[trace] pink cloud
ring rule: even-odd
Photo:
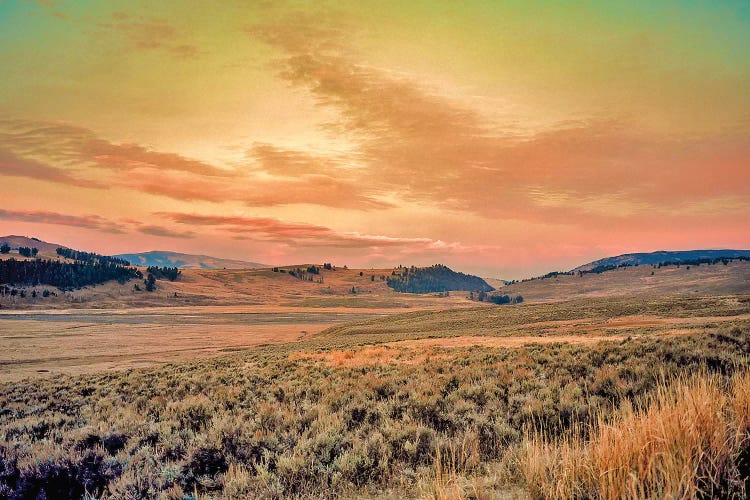
[[[81,216],[62,214],[54,212],[44,211],[21,211],[0,209],[0,220],[16,221],[43,224],[60,225],[77,228],[85,229],[89,229],[111,233],[124,233],[123,228],[109,220],[93,214]]]

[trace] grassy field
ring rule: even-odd
[[[603,496],[625,480],[624,492],[687,495],[701,488],[713,495],[745,494],[747,433],[738,407],[750,350],[750,295],[606,298],[441,311],[419,311],[343,324],[293,342],[261,346],[216,358],[114,372],[14,381],[0,385],[0,496],[57,498],[83,496],[122,498],[202,498],[370,496],[456,498]],[[674,413],[682,396],[706,385],[709,395],[729,394],[707,400],[710,408],[697,415],[720,413],[723,417],[711,429],[731,437],[721,450],[699,437],[692,441],[695,475],[646,488],[648,477],[667,477],[665,465],[634,485],[627,483],[630,469],[637,470],[640,455],[619,465],[607,488],[590,479],[611,439],[610,428],[649,429],[634,423]],[[684,450],[674,447],[653,452],[665,459]],[[585,468],[573,469],[574,457],[584,457]],[[693,373],[705,373],[705,383],[689,378]]]

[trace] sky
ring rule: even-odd
[[[515,279],[571,268],[594,259],[627,252],[711,248],[750,248],[750,2],[742,1],[344,1],[129,1],[0,0],[0,234],[20,234],[103,254],[167,250],[278,264],[331,262],[352,267],[443,264],[487,277]]]

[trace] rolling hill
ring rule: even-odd
[[[0,236],[0,244],[7,243],[12,249],[16,249],[20,247],[36,247],[42,254],[55,255],[57,248],[66,246],[59,244],[46,242],[36,238],[16,235],[9,235],[7,236]]]
[[[254,269],[267,268],[272,266],[260,263],[237,260],[225,259],[203,255],[197,255],[166,251],[149,251],[151,252],[121,254],[114,256],[129,261],[132,265],[143,266],[158,266],[177,267],[183,269]]]
[[[651,265],[645,265],[622,267],[599,273],[566,273],[513,283],[498,289],[499,294],[522,295],[525,301],[536,302],[559,301],[588,297],[603,297],[649,295],[713,295],[746,294],[750,293],[750,262],[734,260],[725,265],[721,262],[712,265],[706,264],[698,266],[685,265],[678,267],[674,265],[655,268]]]
[[[730,259],[742,257],[750,258],[750,250],[741,250],[723,249],[717,250],[709,249],[707,250],[669,251],[659,251],[647,253],[633,253],[604,258],[579,266],[572,270],[573,272],[584,271],[589,271],[596,268],[615,267],[623,265],[657,265],[659,264],[692,261],[704,259]]]
[[[398,292],[417,293],[426,293],[450,291],[490,291],[494,289],[482,279],[483,278],[454,271],[443,265],[434,265],[429,267],[419,268],[399,268],[398,273],[387,280],[388,286]]]

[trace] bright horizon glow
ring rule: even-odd
[[[218,10],[197,2],[0,1],[0,193],[0,234],[19,234],[107,254],[165,250],[283,265],[325,261],[352,267],[444,264],[465,272],[506,279],[524,278],[622,253],[713,248],[750,248],[750,5],[745,1],[473,2],[226,2]]]

